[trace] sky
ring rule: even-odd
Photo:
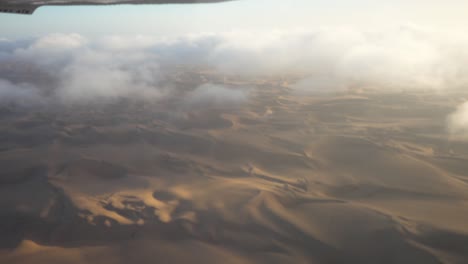
[[[320,27],[354,27],[364,29],[371,29],[410,24],[441,30],[461,30],[468,22],[466,12],[468,5],[467,1],[457,0],[438,1],[434,0],[415,0],[411,1],[395,0],[273,0],[238,0],[232,2],[213,4],[185,5],[170,5],[110,6],[99,7],[95,6],[81,7],[42,7],[32,16],[21,16],[6,14],[0,14],[0,38],[11,38],[35,37],[52,33],[77,33],[88,36],[98,36],[104,34],[153,34],[169,36],[198,32],[223,32],[241,30],[285,30],[310,29]]]

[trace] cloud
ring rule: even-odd
[[[133,98],[143,100],[151,100],[156,99],[161,96],[163,92],[160,88],[160,71],[159,64],[154,60],[153,55],[135,52],[130,54],[122,53],[117,53],[89,50],[82,53],[66,66],[60,73],[61,87],[56,93],[62,101],[74,103],[113,100],[121,98]]]
[[[185,100],[189,106],[194,107],[208,107],[206,106],[228,108],[239,105],[247,100],[248,96],[248,92],[247,88],[243,87],[229,87],[221,85],[208,83],[199,86],[194,90],[188,93]]]
[[[368,87],[380,89],[435,89],[439,90],[462,87],[468,83],[466,65],[468,54],[462,46],[466,41],[432,32],[428,32],[414,27],[402,27],[391,31],[381,32],[364,32],[347,29],[325,29],[313,31],[286,33],[276,32],[261,35],[237,34],[225,36],[213,50],[209,57],[210,62],[226,72],[234,72],[242,74],[273,74],[300,73],[304,74],[309,82],[323,82],[326,78],[341,85]]]
[[[355,85],[380,89],[427,89],[442,90],[450,88],[460,88],[468,83],[466,63],[468,59],[468,53],[464,47],[468,41],[457,36],[428,31],[414,26],[405,26],[392,30],[377,32],[367,32],[350,29],[336,28],[294,32],[234,32],[223,34],[210,34],[186,36],[170,41],[156,41],[151,48],[162,60],[172,62],[183,59],[185,63],[213,65],[223,73],[247,75],[267,75],[301,73],[310,81],[315,77],[319,83],[328,78],[348,87]]]
[[[40,94],[40,90],[30,84],[24,83],[14,84],[6,80],[0,79],[0,104],[16,104],[22,106],[35,106],[43,101]]]
[[[465,102],[457,107],[456,111],[449,115],[447,119],[448,129],[451,135],[463,137],[461,138],[468,138],[468,102]]]
[[[37,51],[40,50],[40,51],[55,52],[59,51],[75,49],[84,46],[86,43],[86,39],[78,34],[53,34],[39,39],[31,45],[30,49]]]
[[[150,100],[158,98],[163,92],[158,85],[161,80],[160,68],[155,55],[135,48],[130,50],[117,50],[109,49],[105,46],[98,46],[81,36],[76,34],[63,35],[55,34],[32,41],[27,47],[21,47],[12,51],[5,59],[5,68],[14,69],[16,76],[23,76],[23,80],[14,80],[23,86],[27,85],[31,91],[41,90],[37,87],[42,76],[30,76],[31,70],[37,68],[54,79],[49,85],[52,92],[48,94],[40,94],[35,98],[42,100],[56,101],[62,103],[102,103],[124,98],[132,98],[144,100]],[[17,94],[15,85],[10,81],[11,85],[3,85],[5,90],[12,90],[10,94]],[[0,71],[0,77],[8,78],[8,75],[2,76]],[[14,98],[19,98],[18,94]]]
[[[331,76],[311,76],[313,77],[308,77],[300,80],[293,84],[292,86],[294,93],[299,95],[318,94],[328,93],[343,92],[347,91],[349,87],[348,88],[349,82],[348,84],[344,82],[339,78]]]
[[[387,90],[396,89],[431,89],[440,91],[465,87],[468,83],[468,52],[465,48],[468,41],[458,36],[448,36],[411,26],[406,26],[392,30],[377,32],[365,32],[351,29],[333,28],[291,32],[241,32],[194,34],[171,38],[152,36],[105,36],[94,39],[89,39],[77,34],[54,34],[35,39],[18,41],[4,40],[0,41],[0,78],[9,84],[3,83],[3,94],[9,89],[10,98],[19,98],[28,91],[35,95],[26,98],[40,98],[65,103],[81,103],[113,101],[122,98],[157,101],[173,94],[174,86],[168,85],[168,68],[174,65],[199,65],[215,67],[221,74],[236,75],[272,75],[299,74],[304,78],[291,86],[299,93],[345,91],[350,88],[359,87]],[[182,99],[192,104],[205,98],[210,98],[210,102],[238,99],[247,96],[229,88],[213,84],[198,88],[186,95],[194,99]],[[32,68],[40,69],[41,76],[32,76]],[[50,84],[45,86],[44,76],[48,76]],[[48,92],[40,90],[48,85]],[[16,92],[17,86],[21,86],[20,93]],[[13,79],[11,72],[14,67],[15,73]]]

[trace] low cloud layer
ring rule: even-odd
[[[448,118],[448,128],[450,133],[454,136],[460,137],[463,138],[468,139],[468,102],[465,102],[457,107],[457,108]]]
[[[238,89],[233,88],[220,85],[208,84],[204,84],[199,86],[188,94],[186,101],[190,106],[197,107],[204,107],[211,106],[229,108],[238,105],[243,102],[247,101],[248,92],[246,88]]]
[[[431,89],[440,90],[462,88],[468,84],[468,53],[465,49],[467,41],[457,36],[445,36],[413,27],[403,27],[383,32],[363,32],[347,29],[326,29],[288,33],[280,32],[261,33],[233,32],[222,34],[211,34],[189,35],[170,39],[151,36],[109,36],[96,39],[89,39],[77,34],[56,34],[30,40],[14,41],[2,39],[0,43],[0,90],[2,102],[9,101],[32,103],[52,101],[66,103],[100,102],[124,98],[157,101],[171,93],[171,87],[167,83],[164,69],[169,65],[201,65],[214,67],[223,74],[254,75],[266,75],[299,74],[305,78],[292,86],[300,92],[315,92],[342,91],[355,87],[365,87],[379,89]],[[197,88],[189,101],[202,101],[211,96],[216,102],[225,97],[227,101],[237,100],[245,95],[218,85]]]

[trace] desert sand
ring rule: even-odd
[[[176,96],[157,103],[140,103],[124,100],[101,106],[50,107],[41,105],[34,109],[26,109],[12,105],[3,105],[0,112],[0,263],[338,263],[406,263],[410,264],[453,263],[468,263],[468,142],[448,136],[445,126],[446,117],[464,94],[387,91],[360,89],[324,94],[297,94],[283,78],[253,78],[245,80],[222,80],[220,76],[194,72],[189,79],[176,82],[182,94],[203,82],[222,82],[234,89],[249,89],[248,99],[234,104],[182,103]]]

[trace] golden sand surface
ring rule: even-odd
[[[235,106],[215,104],[183,109],[177,100],[154,104],[123,102],[100,108],[65,109],[59,113],[47,111],[18,111],[8,108],[1,109],[0,156],[0,263],[312,263],[422,263],[468,263],[468,141],[447,135],[445,118],[457,104],[462,95],[362,90],[320,95],[297,95],[285,81],[251,81],[248,99]]]

